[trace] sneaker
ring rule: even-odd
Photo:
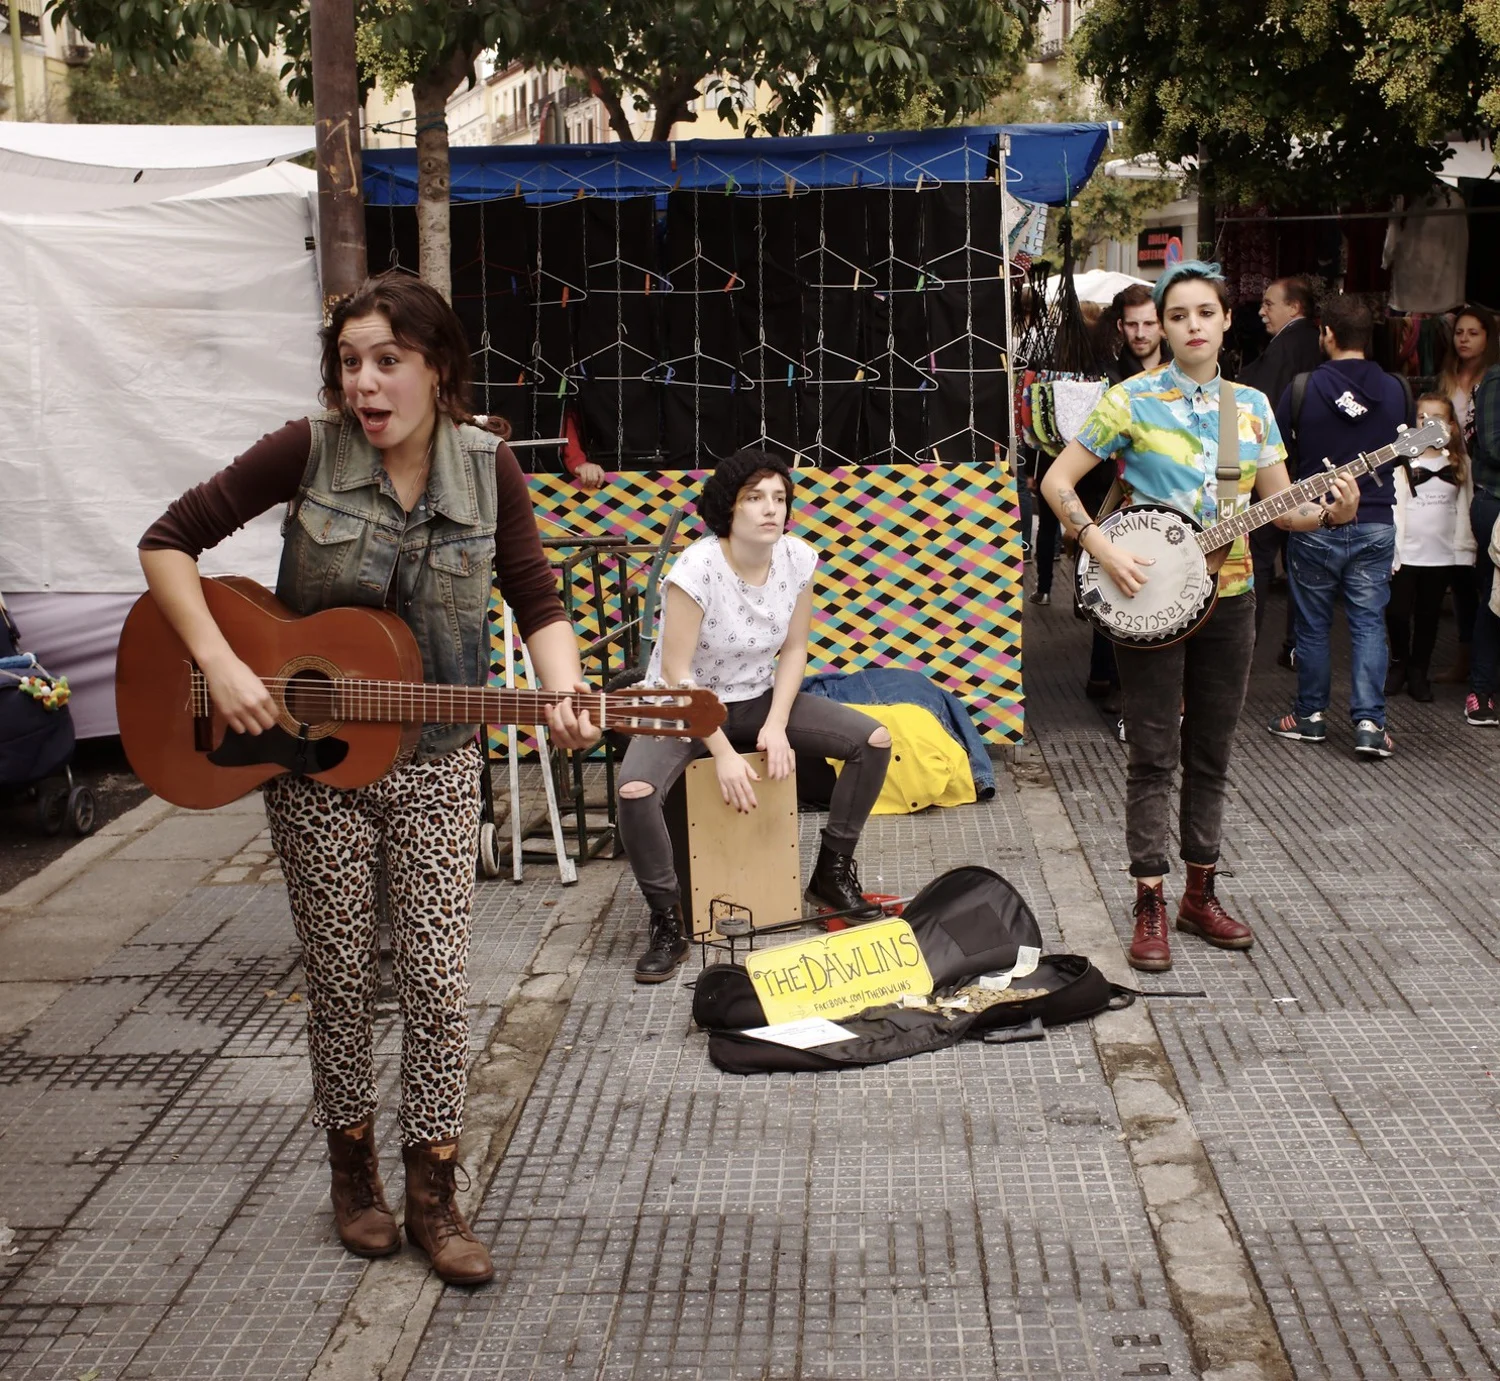
[[[1482,702],[1478,695],[1471,692],[1467,697],[1465,703],[1465,716],[1467,723],[1474,726],[1493,727],[1500,725],[1500,717],[1497,713],[1493,696],[1486,696]]]
[[[1041,591],[1033,593],[1029,598],[1029,602],[1041,606],[1049,606],[1051,603],[1051,597],[1049,592]]]
[[[1270,733],[1287,739],[1321,743],[1326,737],[1326,725],[1323,712],[1319,711],[1305,717],[1290,713],[1272,720],[1267,726]]]
[[[1394,751],[1392,738],[1383,726],[1376,724],[1373,720],[1362,719],[1355,726],[1355,739],[1354,750],[1357,756],[1380,758],[1389,758]]]

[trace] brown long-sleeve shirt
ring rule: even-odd
[[[311,424],[304,419],[293,421],[261,439],[221,471],[176,499],[139,540],[140,550],[178,550],[197,558],[255,517],[294,498],[306,469],[311,447]],[[510,448],[501,443],[496,452],[497,527],[496,532],[496,565],[501,593],[514,612],[521,637],[528,638],[545,626],[567,620],[554,575],[543,551],[525,478]]]

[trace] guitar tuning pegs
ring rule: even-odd
[[[1398,425],[1398,434],[1403,433],[1409,430],[1408,424],[1404,423]]]

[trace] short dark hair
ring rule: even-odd
[[[347,322],[378,313],[388,320],[397,344],[420,353],[439,378],[438,407],[456,422],[477,424],[472,409],[470,347],[459,317],[437,290],[405,270],[393,269],[365,280],[356,290],[334,303],[328,324],[321,329],[322,403],[329,409],[349,413],[349,405],[343,394],[339,337]],[[510,427],[500,419],[491,419],[487,428],[507,437]]]
[[[1322,306],[1321,325],[1331,332],[1338,349],[1368,354],[1373,340],[1373,317],[1369,307],[1357,296],[1342,294],[1328,299]]]
[[[1125,309],[1151,304],[1155,307],[1155,300],[1150,285],[1134,283],[1127,286],[1116,295],[1113,304],[1117,311],[1117,320],[1122,321]]]
[[[705,479],[698,501],[698,512],[710,532],[720,538],[729,537],[735,506],[742,492],[770,475],[780,478],[785,488],[789,518],[794,490],[794,479],[786,462],[766,449],[753,447],[743,449],[718,462],[713,472]]]
[[[1269,286],[1280,286],[1288,303],[1297,307],[1299,314],[1308,319],[1315,319],[1318,311],[1316,297],[1312,284],[1307,278],[1299,275],[1277,279]]]

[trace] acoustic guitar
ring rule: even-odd
[[[149,593],[139,598],[125,621],[118,650],[116,697],[121,741],[134,772],[153,792],[179,807],[203,809],[230,803],[282,772],[301,774],[345,790],[370,784],[411,754],[425,723],[545,724],[545,708],[568,699],[599,728],[621,733],[704,738],[723,724],[727,710],[710,690],[632,687],[611,693],[568,693],[425,684],[416,639],[400,618],[385,610],[344,606],[299,618],[259,584],[239,576],[203,580],[207,605],[234,652],[263,679],[277,707],[278,724],[257,735],[235,732],[212,703],[206,679]]]

